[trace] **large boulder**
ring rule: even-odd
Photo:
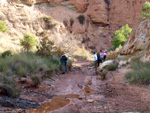
[[[109,60],[104,62],[103,62],[100,67],[100,70],[102,70],[106,68],[108,66],[114,63],[114,60]]]
[[[87,14],[90,19],[93,23],[100,23],[106,25],[108,24],[108,12],[107,7],[108,7],[104,0],[90,0],[89,2],[88,11],[87,9]]]

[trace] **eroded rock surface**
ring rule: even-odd
[[[149,31],[150,27],[150,19],[146,19],[148,20],[144,20],[139,23],[133,30],[128,40],[124,46],[121,52],[121,54],[127,55],[129,54],[133,54],[138,52],[142,52],[143,60],[149,60],[150,58],[150,35]]]
[[[113,33],[121,27],[126,24],[129,24],[132,28],[140,19],[140,14],[142,6],[142,5],[146,0],[24,0],[26,4],[31,5],[35,4],[40,10],[43,13],[47,13],[48,15],[61,22],[66,22],[68,26],[66,27],[70,33],[74,35],[75,38],[81,42],[84,42],[84,44],[87,48],[92,50],[97,49],[97,50],[104,49],[105,49],[111,46],[112,39],[113,37]],[[78,21],[77,17],[82,14],[81,13],[85,16],[85,20],[84,25],[81,25]],[[72,26],[70,26],[70,19],[71,19],[75,20]],[[10,3],[11,2],[17,2],[20,0],[6,0]],[[49,10],[47,6],[47,5],[49,5]]]

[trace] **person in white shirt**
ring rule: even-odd
[[[93,58],[95,70],[95,73],[97,73],[97,55],[95,51],[94,53],[94,57]]]

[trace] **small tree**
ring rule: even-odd
[[[85,20],[85,16],[84,15],[80,15],[77,17],[81,25],[82,24],[83,25]]]
[[[21,39],[21,44],[24,48],[27,52],[28,51],[31,50],[35,45],[36,47],[38,43],[37,42],[36,37],[28,33],[24,35],[24,39],[22,41]]]
[[[150,2],[148,2],[146,1],[143,5],[141,16],[141,19],[146,19],[150,17]]]
[[[127,40],[132,30],[133,29],[129,27],[127,23],[126,25],[121,28],[121,29],[116,31],[114,35],[114,39],[113,40],[112,45],[116,48],[120,46],[123,46],[124,44]]]
[[[70,22],[70,23],[71,28],[74,23],[74,21],[71,17]]]
[[[4,33],[5,32],[7,32],[6,23],[5,23],[1,21],[0,22],[0,31]]]
[[[37,47],[37,53],[43,56],[48,56],[53,57],[51,56],[56,55],[60,56],[64,54],[64,51],[60,48],[55,45],[54,42],[47,37],[44,37],[41,41],[40,39],[40,43]]]

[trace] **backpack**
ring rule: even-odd
[[[104,58],[104,54],[102,53],[100,53],[100,58],[103,59]]]
[[[97,54],[97,60],[100,60],[100,55]]]
[[[66,56],[64,55],[63,55],[60,60],[62,62],[66,62],[68,60]]]

